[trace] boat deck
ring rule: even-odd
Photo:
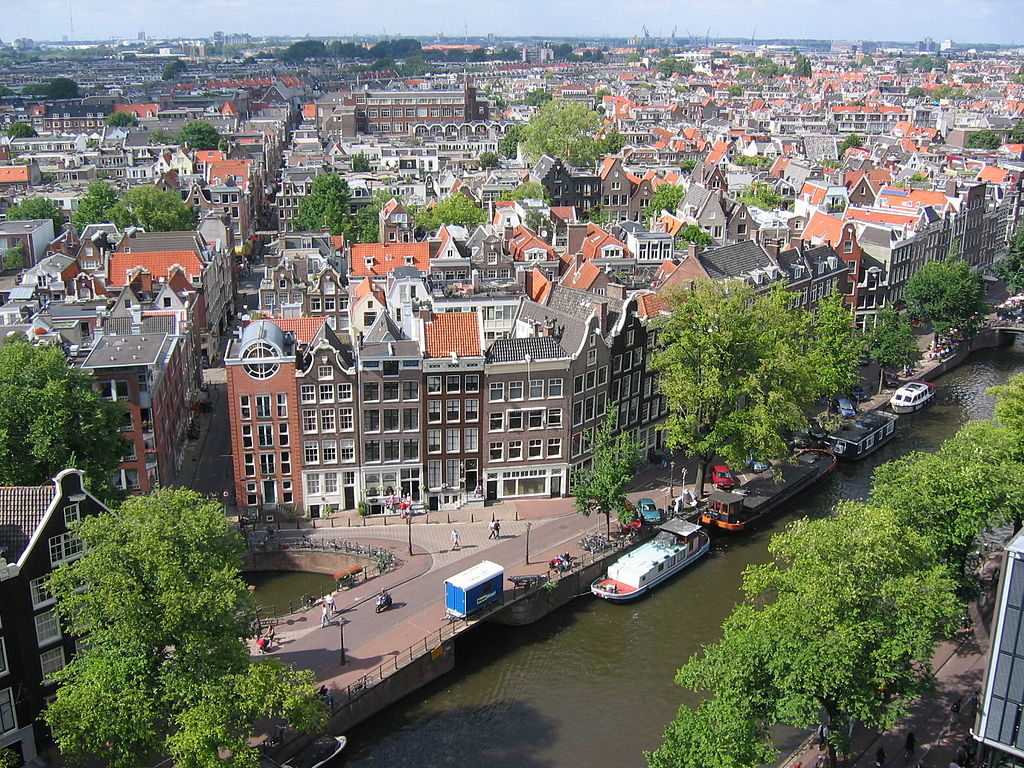
[[[748,510],[759,510],[767,503],[780,494],[800,485],[807,476],[820,471],[820,465],[834,462],[834,458],[828,453],[817,451],[810,451],[799,455],[793,461],[779,465],[772,474],[766,473],[747,482],[740,489],[744,494],[743,507]]]
[[[611,596],[618,597],[629,595],[638,591],[638,587],[633,586],[617,580],[605,577],[593,583],[592,588],[597,589]]]

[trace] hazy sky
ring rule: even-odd
[[[469,35],[635,35],[646,25],[651,34],[668,36],[675,25],[678,37],[686,37],[686,29],[703,37],[710,25],[711,35],[742,36],[779,37],[918,40],[926,36],[954,41],[1024,43],[1024,0],[731,0],[692,0],[688,4],[666,0],[458,0],[108,0],[70,0],[75,39],[134,38],[140,29],[153,37],[208,36],[214,31],[323,36],[386,34],[428,35],[440,32],[454,42],[468,29]],[[17,37],[58,40],[69,32],[69,0],[1,0],[0,5],[0,39],[7,41]]]

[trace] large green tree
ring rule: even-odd
[[[183,202],[179,194],[172,191],[164,191],[152,185],[146,185],[133,188],[124,194],[118,202],[109,209],[110,219],[122,229],[131,226],[139,227],[151,232],[174,231],[183,231],[193,229],[196,225],[196,212]]]
[[[115,127],[133,127],[138,125],[138,119],[133,112],[125,111],[115,111],[108,116],[105,121],[108,126]]]
[[[326,230],[333,235],[344,234],[350,236],[351,224],[349,220],[350,192],[347,183],[335,172],[319,174],[314,180],[309,193],[300,201],[295,224],[297,229],[309,231],[321,231]]]
[[[79,234],[88,224],[106,223],[111,221],[111,211],[118,201],[118,196],[116,190],[103,180],[93,180],[87,187],[85,193],[80,199],[72,219],[74,225]]]
[[[657,189],[644,211],[645,217],[650,218],[660,216],[663,211],[668,211],[674,215],[687,190],[682,186],[671,184],[662,184]]]
[[[505,198],[514,201],[520,201],[530,199],[534,200],[549,201],[550,197],[548,189],[538,182],[534,181],[528,181],[521,184],[506,195]]]
[[[966,143],[966,148],[998,149],[1003,142],[1003,138],[995,132],[989,129],[983,129],[970,134]]]
[[[695,712],[685,706],[667,729],[663,746],[647,756],[651,768],[737,768],[775,762],[769,729],[781,722],[800,729],[812,729],[824,716],[832,723],[830,745],[846,752],[848,727],[853,722],[876,730],[889,730],[906,712],[909,701],[930,687],[929,663],[938,636],[948,631],[961,606],[947,568],[938,561],[916,526],[903,526],[889,509],[850,502],[840,507],[836,516],[814,521],[802,519],[772,538],[769,548],[775,562],[747,568],[743,583],[745,598],[723,625],[723,638],[690,660],[678,673],[675,681],[690,689],[710,692],[710,699]]]
[[[486,215],[474,202],[464,195],[460,194],[452,194],[445,198],[432,208],[424,208],[419,211],[415,218],[416,225],[431,231],[437,231],[444,224],[452,224],[464,227],[471,230],[486,220]]]
[[[32,197],[24,200],[8,209],[7,220],[52,219],[55,235],[60,233],[66,219],[58,204],[49,198],[39,197]]]
[[[867,332],[864,349],[869,359],[881,366],[879,388],[880,392],[884,381],[884,373],[886,369],[896,371],[916,365],[922,354],[911,325],[907,318],[890,309],[883,309],[876,317],[875,325]]]
[[[35,346],[19,340],[11,340],[0,346],[0,485],[11,486],[44,484],[67,466],[83,470],[93,492],[104,500],[111,497],[109,478],[128,450],[119,428],[128,414],[103,398],[93,388],[93,379],[88,373],[68,365],[60,348],[52,346]]]
[[[479,155],[477,162],[477,167],[481,169],[491,169],[498,168],[500,164],[500,159],[497,153],[490,151],[485,151]]]
[[[220,144],[221,135],[213,125],[205,121],[198,120],[185,123],[179,132],[177,139],[179,143],[192,150],[217,150]]]
[[[844,155],[847,150],[853,148],[859,148],[863,147],[863,141],[859,135],[855,133],[850,133],[843,141],[840,145],[839,150],[840,155]]]
[[[187,68],[186,63],[180,59],[175,59],[164,66],[161,76],[163,80],[174,80],[184,72]]]
[[[82,558],[59,568],[48,584],[57,599],[59,616],[69,632],[84,638],[82,649],[55,677],[59,684],[56,698],[44,715],[63,754],[79,759],[102,759],[114,768],[136,768],[167,754],[182,768],[255,768],[260,763],[257,748],[250,743],[258,720],[279,716],[305,730],[323,724],[326,712],[315,694],[313,673],[294,670],[275,659],[252,661],[245,641],[253,603],[240,574],[244,546],[240,536],[230,529],[220,504],[187,489],[160,489],[145,497],[131,498],[114,513],[82,519],[74,531],[86,547]]]
[[[993,269],[997,275],[1006,282],[1007,288],[1010,292],[1015,294],[1024,291],[1024,227],[1019,227],[1015,234],[1009,239],[1007,256],[995,264]]]
[[[588,517],[595,512],[606,516],[606,530],[610,535],[610,521],[613,515],[620,520],[627,511],[626,490],[633,477],[634,469],[641,458],[640,444],[629,432],[618,430],[616,408],[608,411],[604,422],[595,432],[591,447],[592,461],[590,466],[577,469],[572,476],[571,486],[576,511]]]
[[[814,369],[805,351],[810,341],[809,316],[805,311],[787,308],[791,297],[781,286],[766,294],[757,295],[751,285],[738,281],[723,283],[700,281],[692,291],[670,293],[671,313],[659,323],[659,346],[653,358],[660,392],[667,397],[669,414],[664,427],[668,444],[698,458],[697,486],[702,492],[707,465],[716,454],[741,467],[750,455],[777,458],[788,453],[782,432],[806,426],[805,408],[820,395]]]
[[[523,139],[526,127],[526,125],[517,124],[509,126],[505,133],[499,141],[498,147],[501,154],[507,158],[512,159],[516,157],[519,144]]]
[[[600,125],[598,113],[579,103],[555,100],[544,104],[526,127],[522,142],[526,154],[534,161],[544,154],[561,158],[571,164],[583,167],[593,166],[597,158],[597,146],[594,137]]]
[[[938,336],[945,336],[953,327],[968,335],[974,332],[987,309],[981,279],[966,262],[958,258],[948,258],[943,261],[926,264],[907,280],[904,296],[907,306],[913,316],[930,323]]]
[[[360,208],[352,218],[352,237],[355,242],[364,243],[380,242],[380,228],[379,215],[381,208],[394,197],[386,190],[377,190],[370,204]]]
[[[38,135],[34,128],[29,124],[15,120],[7,129],[7,134],[11,139],[32,138]]]
[[[859,336],[855,331],[853,314],[843,295],[836,290],[819,303],[814,314],[812,338],[808,351],[818,383],[818,391],[820,395],[829,397],[848,392],[858,378],[859,361],[864,345],[863,337]]]

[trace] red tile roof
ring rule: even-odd
[[[23,165],[16,165],[14,166],[4,166],[0,167],[0,183],[27,183],[30,179],[30,171],[29,166]]]
[[[181,266],[189,278],[202,274],[203,264],[194,250],[165,250],[164,251],[116,252],[111,257],[109,269],[109,285],[119,287],[128,284],[128,273],[137,267],[144,267],[154,279],[166,279],[169,271],[175,265]]]
[[[354,244],[351,249],[350,274],[357,277],[368,276],[385,276],[394,268],[409,265],[423,272],[429,271],[429,243],[376,243]],[[412,257],[412,263],[407,265],[407,257]],[[368,265],[368,259],[372,259],[372,265]]]
[[[304,343],[310,343],[327,319],[323,317],[314,318],[310,317],[273,319],[270,320],[280,327],[282,331],[293,332],[297,340]]]
[[[462,357],[481,355],[481,349],[478,318],[476,312],[447,312],[434,315],[433,319],[425,325],[425,344],[427,356],[436,358],[449,356],[453,354]]]

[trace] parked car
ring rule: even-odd
[[[900,382],[899,377],[895,372],[886,370],[883,375],[883,379],[885,387],[898,387]]]
[[[729,468],[724,465],[716,465],[711,468],[711,475],[712,481],[715,487],[721,490],[728,490],[733,488],[736,484],[735,477]]]
[[[870,399],[871,395],[859,385],[854,385],[850,391],[850,398],[856,402],[864,402]]]
[[[841,416],[849,418],[855,416],[857,412],[854,404],[849,398],[841,397],[837,399],[836,406],[836,412]]]
[[[758,473],[767,471],[770,467],[769,463],[762,460],[753,455],[748,458],[747,467],[751,472]]]
[[[641,519],[644,523],[657,524],[664,522],[664,516],[662,510],[660,510],[652,499],[646,498],[642,498],[638,501],[636,509]]]
[[[827,431],[820,426],[817,421],[810,421],[806,427],[791,434],[786,443],[793,449],[822,448],[828,435]]]

